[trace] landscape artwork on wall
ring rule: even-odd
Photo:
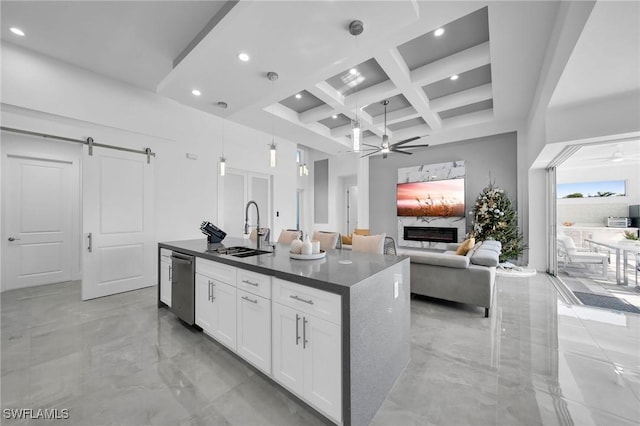
[[[557,184],[556,193],[557,191],[557,198],[564,198],[568,199],[573,198],[588,198],[609,197],[626,196],[626,182],[623,180],[618,180],[616,181],[603,181],[587,182],[569,183]]]
[[[402,183],[397,183],[397,215],[418,217],[422,216],[439,217],[465,217],[465,204],[464,179],[450,179],[444,180],[420,182]]]

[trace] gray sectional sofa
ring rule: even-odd
[[[460,244],[451,244],[447,246],[448,250],[443,253],[412,250],[406,250],[402,253],[411,257],[411,293],[452,301],[476,305],[485,308],[485,317],[488,317],[494,295],[495,276],[501,250],[501,245],[499,241],[484,241],[475,245],[466,255],[457,255],[455,251]]]

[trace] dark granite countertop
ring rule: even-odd
[[[275,244],[275,251],[271,253],[244,258],[240,258],[224,254],[219,254],[216,250],[221,247],[245,246],[255,248],[255,241],[233,238],[226,238],[223,243],[215,244],[207,244],[206,238],[201,239],[158,243],[159,247],[173,250],[248,270],[340,294],[346,294],[350,287],[396,264],[409,259],[407,256],[393,256],[353,252],[349,250],[328,250],[325,258],[317,260],[297,260],[289,257],[289,245]],[[350,261],[353,263],[347,264],[338,263],[342,261]]]

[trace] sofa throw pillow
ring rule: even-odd
[[[372,253],[383,254],[384,248],[384,243],[386,234],[375,235],[371,236],[364,236],[356,234],[353,234],[352,243],[352,250],[355,252],[363,252]]]
[[[352,234],[348,234],[350,235],[342,235],[341,237],[343,246],[344,245],[351,245],[352,243]]]
[[[499,254],[491,249],[485,249],[481,246],[479,249],[474,252],[470,259],[470,263],[477,265],[490,267],[494,267],[498,266],[499,262]]]
[[[365,236],[369,236],[370,235],[370,231],[369,229],[361,228],[356,228],[353,233],[353,234]]]
[[[473,237],[466,240],[460,245],[456,251],[457,256],[458,255],[462,255],[462,256],[466,255],[468,251],[472,249],[475,245],[475,238],[473,238]]]

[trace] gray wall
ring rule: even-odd
[[[414,155],[390,154],[386,160],[379,156],[373,156],[370,161],[370,228],[372,233],[385,233],[397,240],[396,192],[397,174],[398,168],[461,160],[465,160],[466,171],[465,186],[467,232],[471,229],[471,218],[469,214],[477,196],[489,183],[489,175],[496,186],[505,190],[512,201],[516,201],[517,191],[517,134],[513,132],[486,137],[439,145],[420,150],[414,150]],[[429,143],[427,138],[423,143]]]
[[[314,222],[324,224],[329,222],[328,211],[329,200],[328,183],[329,163],[327,158],[323,160],[315,161],[314,166]]]

